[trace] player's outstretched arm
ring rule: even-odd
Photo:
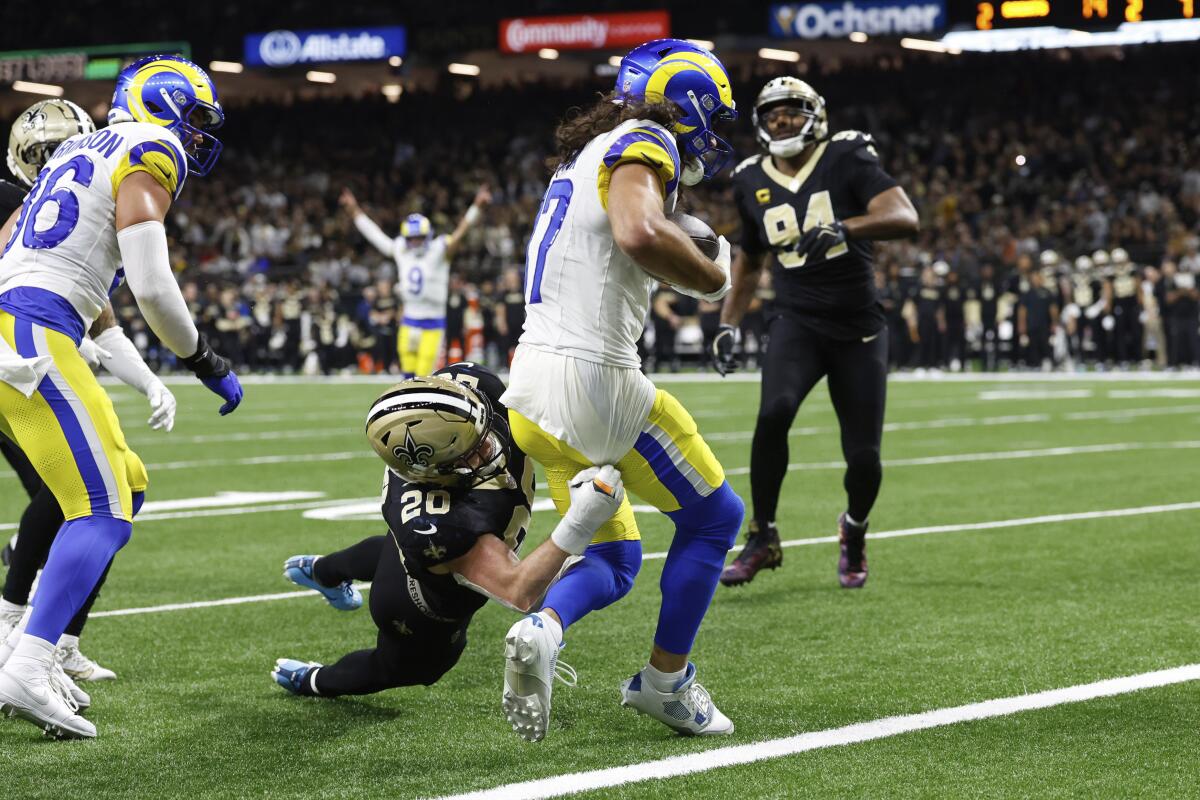
[[[95,347],[99,364],[127,385],[136,389],[149,399],[152,411],[148,423],[152,429],[169,431],[173,428],[176,405],[174,396],[148,366],[135,346],[124,333],[115,316],[111,303],[104,308],[91,327],[88,334]]]
[[[619,472],[609,465],[581,471],[570,482],[571,506],[550,537],[524,559],[518,560],[505,543],[496,536],[482,536],[467,554],[444,565],[453,573],[458,581],[516,610],[525,612],[533,609],[559,574],[568,558],[582,555],[596,532],[619,508],[625,496]]]
[[[729,289],[729,247],[722,237],[723,263],[707,259],[681,228],[668,220],[663,210],[664,199],[662,181],[651,168],[638,163],[625,163],[614,169],[608,191],[607,210],[614,239],[618,247],[649,274],[676,287],[694,290],[704,294],[703,299],[720,300]]]
[[[477,192],[472,204],[448,238],[446,248],[446,258],[452,259],[461,245],[464,237],[469,228],[478,222],[483,212],[483,208],[492,202],[492,196],[489,188],[485,183]]]
[[[736,369],[739,364],[736,350],[739,340],[739,327],[756,293],[762,271],[770,256],[766,253],[750,255],[741,249],[733,259],[730,292],[725,298],[721,311],[719,329],[711,345],[715,368],[723,376]]]
[[[916,235],[920,230],[919,218],[916,209],[902,187],[895,186],[878,194],[868,202],[866,214],[843,220],[848,238],[855,239],[883,240],[901,238]]]
[[[133,171],[123,179],[117,191],[115,226],[127,282],[138,306],[150,327],[159,338],[207,387],[225,400],[219,412],[223,415],[232,412],[242,400],[242,389],[227,360],[215,354],[195,326],[170,266],[164,221],[171,202],[171,194],[147,171]]]
[[[363,212],[354,195],[348,188],[344,188],[339,197],[339,202],[350,214],[356,227],[366,240],[385,256],[392,257],[395,243],[393,238],[384,233],[374,221]]]

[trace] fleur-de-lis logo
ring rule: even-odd
[[[411,435],[411,429],[406,427],[404,444],[393,448],[394,456],[409,466],[430,467],[429,458],[434,455],[434,449],[431,445],[423,443],[419,444],[415,442]]]

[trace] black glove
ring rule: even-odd
[[[815,226],[805,231],[796,243],[795,250],[800,254],[806,256],[806,265],[824,260],[831,249],[840,245],[845,245],[848,239],[845,225],[839,221]]]
[[[727,324],[721,324],[711,346],[711,351],[715,367],[718,372],[722,377],[737,369],[740,365],[735,352],[739,337],[737,328]]]

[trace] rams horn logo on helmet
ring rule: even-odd
[[[404,445],[393,448],[393,454],[399,459],[407,463],[410,467],[414,466],[429,467],[429,458],[433,456],[435,451],[433,447],[425,443],[417,444],[412,437],[410,428],[406,428]]]

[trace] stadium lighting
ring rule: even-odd
[[[59,97],[64,94],[64,90],[62,86],[32,82],[20,80],[15,80],[12,85],[13,90],[22,92]]]
[[[319,71],[307,71],[306,76],[307,80],[317,83],[331,84],[336,81],[336,76],[334,73]]]
[[[450,73],[458,75],[471,76],[477,76],[481,73],[481,69],[478,65],[459,63],[450,63],[447,68]]]
[[[382,94],[386,97],[389,102],[394,103],[398,102],[403,92],[403,86],[399,84],[386,84],[381,87]]]
[[[1026,163],[1026,157],[1022,154],[1018,154],[1015,158],[1015,164],[1018,166],[1024,166]]]
[[[784,61],[789,62],[799,62],[801,58],[800,54],[794,51],[769,48],[761,48],[758,52],[758,56],[763,59]]]
[[[869,38],[866,33],[860,31],[850,32],[848,37],[850,41],[857,43],[863,43],[867,42]]]
[[[559,58],[559,51],[552,48],[540,48],[537,53],[540,58],[547,60],[555,60]]]
[[[940,42],[927,40],[908,38],[901,38],[900,43],[901,47],[908,49],[939,53],[945,53],[954,55],[958,55],[962,53],[961,49],[956,47],[948,46]]]
[[[400,67],[403,63],[402,57],[398,56],[391,56],[388,60],[389,65],[393,67]]]
[[[622,56],[615,55],[608,58],[608,64],[614,67],[619,67],[622,61]]]
[[[221,72],[238,74],[243,72],[244,67],[241,63],[226,61],[215,60],[210,62],[209,66],[211,71],[216,72]]]
[[[713,41],[700,39],[687,39],[687,41],[696,46],[711,50],[715,49],[715,44]]]

